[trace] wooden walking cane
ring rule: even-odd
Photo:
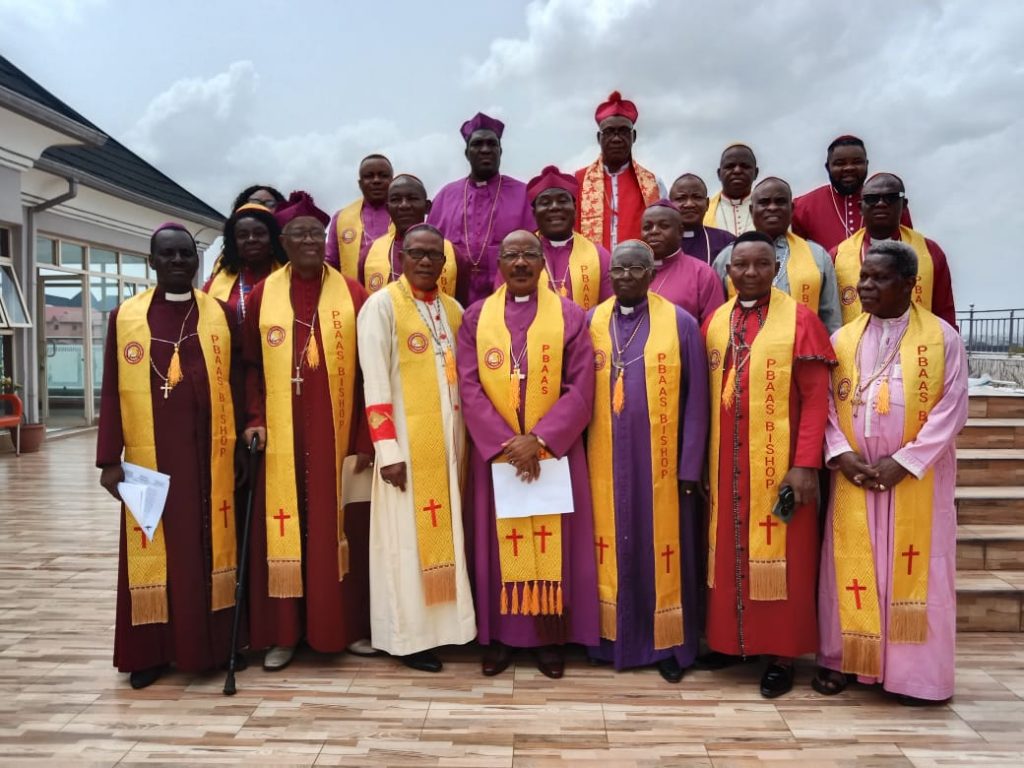
[[[241,547],[237,563],[237,573],[230,657],[223,691],[224,695],[232,696],[236,693],[235,675],[238,650],[237,646],[243,596],[245,592],[246,576],[248,569],[248,552],[254,491],[256,481],[259,458],[258,443],[258,435],[253,435],[249,448],[248,477],[248,486],[246,509]]]

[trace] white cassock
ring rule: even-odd
[[[411,488],[412,478],[393,306],[390,291],[382,290],[371,295],[358,315],[358,348],[367,405],[392,404],[396,439],[375,440],[375,461],[371,501],[370,550],[371,645],[394,655],[402,656],[448,644],[464,644],[476,636],[476,624],[465,555],[460,480],[465,459],[466,438],[457,385],[449,389],[442,356],[434,354],[447,457],[438,457],[437,472],[448,472],[455,563],[456,601],[429,606],[425,604]],[[409,474],[405,493],[381,480],[379,469],[403,461]],[[442,312],[444,331],[451,340],[456,338]],[[426,314],[428,305],[417,300]]]

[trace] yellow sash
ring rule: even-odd
[[[678,483],[679,390],[682,378],[682,363],[675,305],[655,294],[648,294],[650,329],[644,352],[651,459],[653,549],[651,566],[655,582],[654,647],[660,649],[683,644],[684,634],[680,570],[681,560]],[[595,348],[596,381],[594,414],[588,432],[588,453],[595,522],[595,547],[597,551],[601,637],[615,641],[617,633],[617,594],[619,581],[617,567],[612,419],[621,417],[612,413],[611,381],[613,353],[609,329],[615,304],[614,297],[597,306],[589,329]]]
[[[568,269],[573,293],[572,300],[586,312],[598,302],[601,277],[601,267],[599,255],[596,245],[582,234],[574,232],[572,238],[572,248],[570,253]],[[561,296],[568,298],[568,291],[563,283],[559,291]],[[548,283],[554,289],[553,280],[554,276],[547,274]]]
[[[843,323],[847,324],[863,313],[857,290],[862,262],[863,245],[867,230],[862,228],[840,244],[836,250],[835,267],[841,306]],[[913,295],[913,301],[925,309],[931,311],[934,281],[934,264],[925,239],[919,232],[901,225],[899,229],[901,241],[913,248],[918,258],[918,273]]]
[[[303,596],[301,527],[294,454],[293,407],[293,381],[297,341],[304,345],[306,333],[295,334],[295,322],[290,293],[292,270],[289,266],[274,273],[265,280],[259,320],[263,358],[267,429],[266,470],[266,526],[268,569],[268,593],[270,597],[288,598]],[[342,459],[347,455],[353,406],[356,365],[356,326],[354,305],[346,282],[336,270],[326,265],[317,311],[319,337],[326,359],[335,450],[335,476],[339,485],[337,500],[338,577],[341,581],[348,571],[348,542],[345,536],[340,486]]]
[[[446,390],[442,395],[435,359],[439,352],[431,333],[413,299],[408,280],[403,276],[387,286],[393,306],[403,394],[403,410],[407,428],[410,459],[407,476],[416,516],[417,538],[425,603],[429,605],[456,601],[455,561],[447,451],[440,403],[457,385],[454,367],[445,359]],[[457,301],[440,292],[438,298],[453,334],[457,334],[461,325],[462,313]],[[446,341],[454,345],[455,338]]]
[[[881,624],[874,558],[867,517],[867,490],[854,485],[836,470],[833,500],[833,552],[843,645],[842,671],[877,677],[881,669]],[[920,481],[910,474],[895,486],[892,591],[888,640],[895,643],[924,643],[927,638],[927,605],[934,482],[934,470],[930,468]],[[909,327],[900,344],[899,356],[903,379],[904,410],[903,443],[913,442],[943,392],[945,350],[941,324],[935,316],[911,304]],[[858,349],[871,316],[864,313],[838,331],[834,345],[839,363],[833,373],[833,394],[840,426],[852,449],[860,451],[853,422],[853,397],[859,384]]]
[[[808,242],[788,231],[786,235],[789,251],[786,268],[790,296],[817,315],[820,299],[822,275],[814,259]],[[731,278],[726,279],[729,298],[736,294]]]
[[[718,192],[709,199],[709,206],[703,218],[703,225],[707,227],[717,227],[716,221],[717,211],[720,204],[721,196],[721,192]]]
[[[225,302],[229,299],[232,290],[238,280],[238,273],[230,273],[225,270],[221,269],[220,260],[214,265],[213,277],[206,295]],[[271,268],[271,273],[277,271],[282,265],[273,260]]]
[[[599,156],[584,172],[580,193],[580,231],[585,237],[594,242],[603,243],[605,202],[604,171],[603,157]],[[645,208],[657,201],[661,195],[655,175],[632,160],[632,167],[638,182]]]
[[[211,438],[210,455],[211,611],[233,606],[236,568],[236,545],[234,505],[234,450],[236,437],[233,404],[229,378],[231,349],[230,329],[222,309],[215,300],[200,292],[193,292],[198,312],[198,336],[210,386]],[[147,318],[154,291],[150,289],[124,302],[118,311],[116,326],[118,350],[118,385],[121,408],[126,461],[157,470],[150,368],[151,333]],[[122,505],[125,529],[133,625],[167,622],[167,558],[163,521],[159,523],[151,541],[147,541],[126,506]]]
[[[549,514],[524,518],[495,520],[502,582],[500,613],[560,615],[562,611],[562,541],[561,514]],[[537,423],[556,403],[560,394],[564,339],[564,321],[560,299],[541,282],[537,292],[537,312],[528,330],[526,343],[527,367],[525,412],[525,433],[529,433]],[[515,351],[504,319],[507,285],[502,285],[484,303],[479,318],[476,346],[480,382],[490,401],[511,429],[518,434],[524,434],[519,422],[520,373],[514,361]],[[510,607],[507,587],[512,586]],[[523,583],[521,600],[518,588]]]
[[[741,408],[744,394],[749,402],[748,437],[749,488],[739,490],[735,499],[728,490],[725,501],[732,500],[727,507],[732,513],[744,493],[749,500],[748,542],[750,600],[783,600],[787,598],[786,569],[786,528],[772,514],[781,481],[790,468],[790,428],[789,399],[796,328],[796,301],[773,287],[765,323],[754,340],[745,366],[749,373],[749,392],[740,391],[741,376],[734,370],[736,361],[729,355],[732,315],[737,300],[733,298],[717,309],[710,322],[706,339],[710,373],[711,403],[711,432],[709,452],[711,499],[711,518],[709,532],[708,587],[714,587],[717,523],[722,501],[719,480],[721,409]],[[723,388],[723,375],[726,364],[730,369]]]
[[[392,268],[391,261],[391,251],[396,235],[392,227],[388,234],[375,240],[369,249],[364,267],[364,286],[370,294],[379,290],[391,281]],[[453,245],[446,238],[444,242],[445,264],[438,281],[439,286],[442,292],[450,296],[454,296],[457,274],[457,264]]]

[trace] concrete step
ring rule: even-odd
[[[1024,418],[1024,396],[1013,394],[1006,395],[990,395],[970,396],[969,401],[969,416],[973,418]]]
[[[971,570],[957,572],[957,630],[963,632],[1024,632],[1022,605],[1024,601],[1024,570],[1004,571]]]
[[[957,532],[957,571],[975,570],[1000,571],[1017,571],[1024,570],[1024,525],[1009,525],[992,524],[988,525],[959,525]]]
[[[1019,449],[1024,448],[1024,418],[1016,419],[1010,419],[970,418],[957,439],[957,447],[964,449]]]
[[[1024,485],[1018,486],[959,486],[954,490],[957,507],[957,520],[959,525],[1024,525]]]
[[[959,448],[957,452],[957,486],[1024,486],[1024,449],[1011,448]]]

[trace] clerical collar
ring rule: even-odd
[[[645,298],[633,306],[626,306],[617,301],[616,302],[616,307],[620,314],[624,316],[631,316],[644,308],[647,304],[647,299]]]
[[[625,171],[626,169],[630,167],[630,163],[628,160],[619,170],[615,171],[610,170],[606,164],[603,165],[605,172],[614,177],[619,175]]]
[[[683,238],[694,238],[697,234],[696,230],[684,230],[683,234]]]
[[[477,180],[470,177],[470,182],[474,187],[481,188],[488,186],[491,182],[496,180],[498,177],[498,173],[488,179],[484,180]]]
[[[165,292],[164,297],[167,301],[176,302],[183,302],[191,300],[193,297],[192,291],[184,293],[175,293]]]
[[[557,240],[549,239],[550,244],[555,247],[562,247],[568,244],[572,241],[572,234],[568,238],[563,240]]]
[[[743,308],[748,309],[752,308],[756,305],[758,300],[738,300],[738,302]]]
[[[750,198],[749,194],[743,197],[738,200],[734,200],[725,195],[724,191],[721,195],[721,200],[726,202],[733,206],[741,206],[744,202],[748,202]]]
[[[535,294],[531,293],[526,295],[511,295],[514,302],[517,303],[528,303],[532,299]]]
[[[410,289],[412,294],[415,299],[425,302],[433,302],[437,297],[437,289],[430,291],[421,291],[410,285]]]

